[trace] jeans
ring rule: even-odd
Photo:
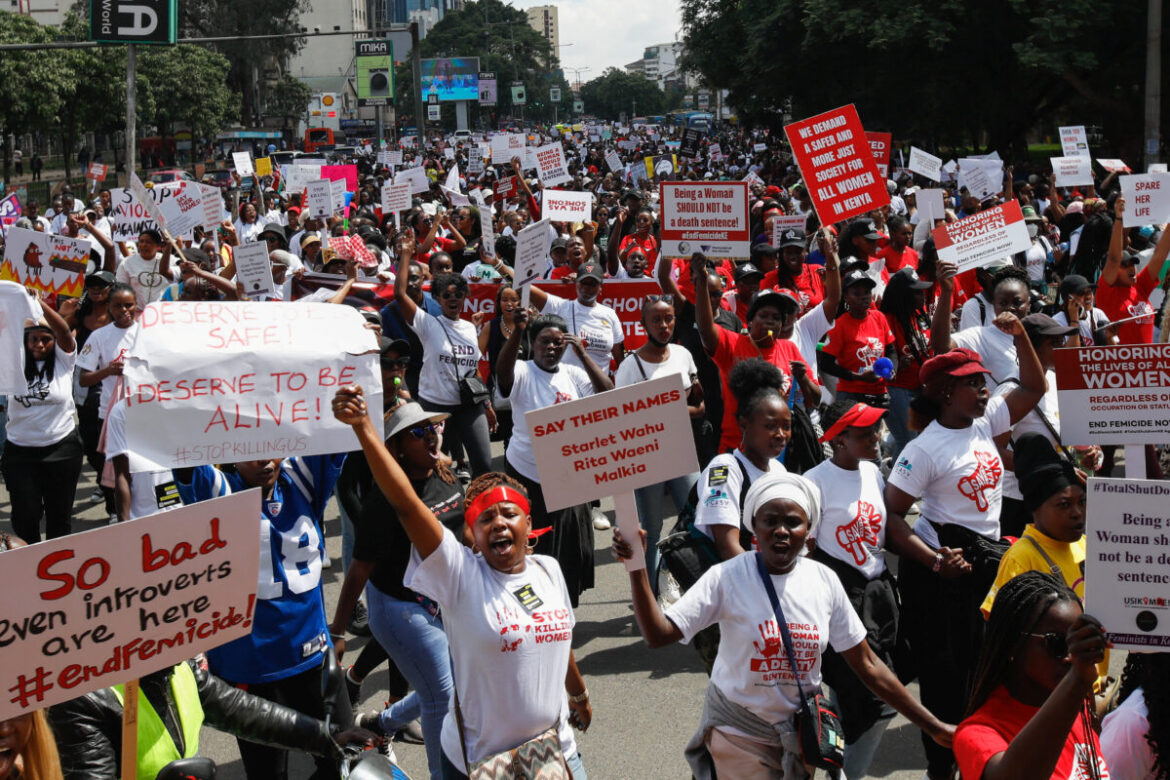
[[[354,537],[355,533],[353,523],[346,510],[342,501],[338,498],[337,503],[341,524],[341,551],[343,567],[343,572],[348,572],[353,560]]]
[[[415,690],[380,714],[380,725],[385,733],[391,735],[420,716],[431,780],[440,780],[442,761],[441,734],[443,720],[449,708],[454,688],[447,638],[439,617],[432,615],[419,603],[400,600],[383,593],[370,582],[366,587],[370,627],[373,634]]]
[[[911,401],[919,395],[918,391],[897,387],[889,387],[890,405],[885,420],[893,438],[894,445],[890,454],[895,463],[900,453],[909,442],[917,437],[918,433],[909,428],[909,414]]]
[[[663,503],[664,487],[669,490],[677,512],[686,505],[689,492],[699,479],[699,472],[694,472],[661,483],[634,490],[635,501],[641,526],[646,531],[646,542],[645,559],[647,574],[651,583],[657,584],[656,574],[659,558],[657,544],[661,536],[664,513]]]
[[[433,403],[420,397],[419,402],[426,411],[440,413],[447,413],[451,416],[446,421],[444,432],[444,443],[449,446],[451,452],[458,452],[456,445],[461,443],[467,454],[473,478],[492,470],[492,459],[488,426],[484,407],[480,405],[468,406],[449,406]]]
[[[468,775],[462,772],[443,753],[442,760],[442,769],[441,780],[467,780]],[[575,752],[572,756],[566,756],[566,762],[571,772],[573,780],[587,780],[587,775],[579,752]]]

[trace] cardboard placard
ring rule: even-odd
[[[942,159],[911,145],[910,159],[908,167],[911,172],[921,175],[936,182],[941,182]]]
[[[157,302],[148,305],[139,319],[140,329],[124,370],[132,392],[127,407],[127,444],[131,450],[163,466],[172,468],[242,460],[342,452],[352,447],[353,430],[333,418],[328,401],[338,385],[362,384],[371,409],[381,409],[381,382],[376,341],[355,308],[319,303],[284,306],[246,302]]]
[[[748,185],[743,182],[662,182],[660,187],[662,256],[670,257],[688,257],[694,252],[702,252],[711,257],[748,257],[750,253],[750,229],[748,219]]]
[[[516,235],[516,243],[513,286],[519,289],[540,278],[549,262],[549,248],[553,239],[553,233],[548,217],[527,226]]]
[[[513,197],[517,194],[519,187],[516,176],[505,176],[497,180],[494,192],[495,199],[498,201],[503,201]]]
[[[260,177],[272,175],[272,165],[271,158],[266,157],[255,160],[255,173]]]
[[[783,231],[791,229],[799,230],[803,232],[807,221],[806,215],[778,215],[770,218],[773,220],[770,242],[773,247],[779,247],[781,240],[781,235]]]
[[[381,198],[383,214],[395,214],[408,211],[412,208],[412,195],[410,182],[384,184],[381,189]]]
[[[574,192],[547,189],[543,191],[542,216],[552,221],[565,222],[583,222],[591,220],[594,197],[591,192]]]
[[[109,166],[99,163],[91,163],[88,168],[86,174],[86,178],[95,181],[104,181],[107,177]]]
[[[1138,651],[1165,651],[1170,648],[1170,598],[1167,593],[1170,582],[1170,518],[1166,508],[1170,502],[1170,483],[1151,480],[1093,478],[1088,481],[1086,514],[1093,519],[1086,529],[1085,592],[1085,612],[1099,618],[1115,650]]]
[[[563,148],[559,142],[554,142],[536,149],[535,153],[538,175],[545,188],[551,188],[573,180],[569,174]]]
[[[884,206],[891,201],[885,182],[878,169],[854,105],[849,105],[785,126],[785,130],[796,161],[822,224],[833,224]]]
[[[424,168],[420,167],[401,169],[395,174],[394,183],[409,183],[411,187],[411,194],[430,192],[431,183]]]
[[[915,194],[919,220],[931,220],[945,219],[944,192],[942,189],[921,189]]]
[[[333,205],[330,180],[324,179],[318,179],[307,183],[306,188],[307,196],[306,200],[308,214],[311,218],[320,219],[327,219],[333,215]]]
[[[1170,217],[1170,174],[1139,174],[1119,177],[1121,192],[1126,201],[1123,216],[1123,226],[1127,228],[1166,222]]]
[[[348,201],[346,197],[348,191],[344,179],[334,179],[330,181],[330,197],[333,213],[345,212]]]
[[[1055,359],[1061,426],[1061,439],[1064,444],[1079,446],[1133,444],[1163,444],[1170,426],[1170,345],[1158,343],[1056,349]],[[1153,318],[1154,312],[1147,302],[1132,315]]]
[[[1093,184],[1091,159],[1086,156],[1067,156],[1049,159],[1053,169],[1055,187],[1070,187]]]
[[[1087,134],[1084,126],[1067,126],[1059,128],[1059,132],[1063,155],[1067,157],[1072,156],[1089,157],[1090,153],[1087,141]]]
[[[0,578],[0,690],[0,721],[56,704],[163,669],[251,632],[260,557],[257,521],[261,497],[254,489],[115,525],[101,527],[5,552]]]
[[[321,178],[328,179],[332,181],[340,180],[344,182],[346,192],[355,192],[358,188],[358,170],[356,165],[350,164],[342,165],[323,165],[321,168]],[[342,205],[337,205],[336,208],[340,209]]]
[[[232,152],[232,158],[235,171],[242,177],[251,176],[254,172],[251,154],[247,152]]]
[[[200,197],[202,209],[202,224],[204,228],[210,230],[214,229],[222,222],[228,219],[228,215],[225,209],[222,194],[218,187],[211,185],[200,185]]]
[[[888,178],[889,164],[892,146],[892,134],[866,131],[865,134],[880,174],[884,178]]]
[[[87,240],[47,234],[26,228],[10,227],[6,234],[3,261],[0,265],[0,280],[15,282],[31,290],[70,297],[80,297],[84,287],[84,277],[92,246]],[[23,323],[17,322],[10,325],[19,330]]]
[[[1018,201],[1012,200],[1003,205],[977,213],[964,219],[937,227],[932,232],[940,259],[954,263],[961,272],[1027,249],[1031,243]]]
[[[237,280],[243,287],[245,293],[249,298],[270,297],[275,294],[275,285],[272,272],[269,251],[265,242],[252,241],[243,243],[235,248],[233,255]]]
[[[525,146],[525,137],[520,134],[504,133],[493,135],[490,140],[490,154],[493,165],[505,165],[510,163],[513,157],[518,156],[523,157],[523,150]]]

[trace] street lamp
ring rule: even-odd
[[[562,70],[574,72],[575,78],[574,92],[579,92],[581,84],[580,81],[580,74],[589,70],[592,69],[588,66],[578,68],[562,66]]]

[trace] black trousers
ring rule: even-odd
[[[297,675],[277,681],[244,686],[248,692],[265,699],[285,705],[307,715],[320,719],[324,717],[324,708],[321,693],[322,668],[316,667]],[[236,738],[247,780],[288,780],[288,759],[289,751]],[[332,721],[344,729],[353,725],[354,720],[343,679],[336,681],[339,694],[335,699]],[[338,771],[336,762],[330,758],[314,756],[316,771],[312,777],[322,780],[336,778]],[[343,674],[339,667],[338,674]]]
[[[103,422],[98,415],[98,404],[92,403],[76,407],[78,411],[78,427],[84,448],[86,462],[93,468],[96,474],[96,481],[103,495],[106,513],[112,515],[115,511],[114,492],[112,488],[101,486],[100,481],[105,462],[105,455],[98,448]]]
[[[74,500],[82,465],[82,458],[79,445],[75,456],[46,460],[36,460],[22,456],[21,451],[29,448],[19,448],[8,442],[0,465],[9,494],[11,505],[11,520],[14,533],[30,545],[41,541],[41,519],[45,518],[45,535],[49,540],[70,534]]]

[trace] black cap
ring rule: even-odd
[[[1062,296],[1079,295],[1095,287],[1086,277],[1080,275],[1072,274],[1063,278],[1059,286],[1059,290]]]
[[[559,236],[553,240],[550,247],[550,252],[559,249],[567,249],[569,243],[569,239],[563,236]]]
[[[919,278],[914,267],[906,266],[897,271],[890,279],[890,284],[893,284],[894,280],[900,277],[909,279],[909,288],[913,290],[925,290],[930,289],[934,286],[934,282],[923,281]]]
[[[752,263],[746,262],[736,267],[733,274],[735,282],[739,282],[744,279],[753,276],[763,277],[763,272]]]
[[[389,352],[394,352],[401,356],[410,356],[410,345],[408,341],[404,339],[393,339],[383,336],[380,340],[380,358],[386,358]]]
[[[754,258],[767,255],[776,255],[779,253],[779,249],[766,242],[757,242],[751,246],[751,256]]]
[[[1035,339],[1041,337],[1065,337],[1077,331],[1079,327],[1061,325],[1050,316],[1040,313],[1032,313],[1023,318],[1022,322],[1030,339]]]
[[[84,287],[110,287],[116,283],[116,276],[111,272],[104,270],[89,274],[85,278]]]
[[[1019,485],[1026,508],[1031,511],[1038,509],[1048,498],[1072,485],[1080,484],[1076,471],[1072,464],[1059,456],[1046,436],[1039,433],[1026,433],[1014,441],[1012,446],[1016,472],[1019,476]]]
[[[842,291],[856,284],[866,284],[872,289],[876,287],[877,282],[865,272],[859,270],[855,270],[847,273],[842,280]]]
[[[754,295],[750,304],[747,316],[748,321],[752,320],[759,309],[766,306],[774,306],[782,312],[786,311],[798,311],[801,303],[790,294],[778,292],[773,290],[761,290]]]
[[[875,222],[871,220],[864,220],[863,223],[867,229],[864,233],[859,234],[866,238],[873,240],[878,240],[882,238],[881,234],[879,233]]]
[[[802,230],[795,228],[788,228],[781,231],[779,247],[783,248],[791,246],[800,246],[802,249],[807,247],[807,238],[805,234]]]
[[[577,279],[580,280],[587,278],[595,279],[600,282],[604,279],[604,274],[601,266],[594,262],[586,262],[581,265],[577,272]]]

